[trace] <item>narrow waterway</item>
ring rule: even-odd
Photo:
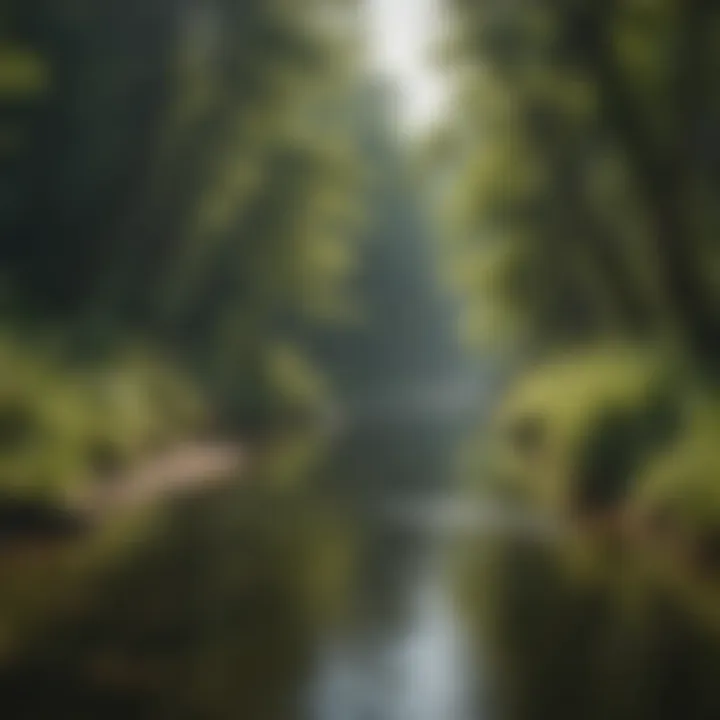
[[[175,500],[127,530],[125,541],[81,572],[63,569],[52,554],[32,560],[41,569],[29,596],[43,596],[47,613],[0,664],[2,718],[229,720],[527,720],[551,718],[716,718],[720,705],[715,686],[720,664],[719,639],[672,593],[646,575],[630,556],[592,563],[536,526],[490,521],[492,513],[474,512],[466,478],[458,477],[457,460],[465,432],[442,422],[417,421],[355,428],[335,442],[311,464],[288,465],[284,473],[303,475],[276,486],[262,478],[249,478]],[[21,575],[19,567],[3,567],[4,590],[11,594]],[[68,585],[83,585],[68,603]]]
[[[349,619],[323,636],[309,692],[308,717],[318,720],[362,720],[369,718],[392,720],[431,719],[466,720],[481,717],[477,665],[447,579],[448,555],[452,547],[452,533],[439,532],[427,521],[432,514],[417,512],[422,507],[438,507],[451,491],[453,434],[433,425],[377,430],[349,441],[364,448],[364,461],[356,457],[355,470],[361,462],[373,482],[365,486],[345,488],[357,511],[356,519],[362,528],[363,546],[356,569],[358,590]],[[373,497],[369,504],[361,498]]]

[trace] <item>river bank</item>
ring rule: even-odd
[[[245,447],[236,442],[222,441],[189,441],[157,452],[120,471],[96,479],[82,486],[80,491],[68,497],[65,503],[46,504],[9,498],[0,505],[0,553],[5,553],[12,547],[37,540],[59,539],[97,528],[115,517],[177,494],[195,491],[233,477],[246,468],[248,461],[248,453]]]

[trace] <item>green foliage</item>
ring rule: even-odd
[[[514,387],[501,410],[497,421],[499,470],[510,481],[524,485],[526,492],[558,509],[590,513],[615,508],[626,498],[647,458],[671,440],[682,428],[682,393],[660,362],[647,353],[611,348],[567,357],[533,371]]]
[[[720,457],[717,446],[720,417],[716,403],[706,401],[695,407],[685,432],[672,444],[645,466],[637,479],[630,505],[630,511],[640,524],[659,539],[683,544],[691,555],[688,559],[696,561],[709,561],[717,567],[720,549]]]
[[[459,25],[450,58],[467,70],[460,80],[462,105],[456,124],[455,172],[459,180],[449,197],[461,283],[472,305],[469,332],[482,338],[505,328],[528,348],[549,347],[598,337],[670,339],[700,366],[715,365],[720,302],[712,276],[717,248],[717,176],[712,132],[720,105],[711,79],[720,61],[717,39],[720,17],[713,3],[649,2],[519,2],[510,7],[500,0],[478,3],[454,0]]]
[[[635,503],[662,506],[660,513],[695,526],[699,533],[716,518],[717,451],[711,438],[714,421],[699,421],[694,395],[715,396],[720,360],[720,298],[717,281],[720,175],[716,172],[720,99],[714,78],[720,65],[720,7],[713,3],[670,0],[651,2],[522,0],[518,2],[453,0],[457,24],[447,58],[464,70],[458,77],[460,109],[443,136],[444,155],[455,176],[443,202],[449,227],[447,246],[453,281],[468,301],[463,331],[476,344],[505,341],[504,349],[529,364],[542,357],[542,365],[514,383],[501,415],[496,461],[505,483],[554,506],[577,512],[613,511],[617,515]],[[638,345],[651,348],[655,358],[605,348]]]
[[[140,455],[170,442],[179,440],[203,428],[207,421],[207,411],[198,393],[188,380],[170,365],[151,358],[146,352],[143,356],[118,359],[102,367],[88,369],[75,379],[74,386],[79,396],[80,408],[83,418],[82,452],[92,474],[103,474],[120,469]]]
[[[279,429],[286,425],[313,421],[318,418],[329,399],[329,390],[324,380],[305,355],[292,345],[277,342],[252,348],[250,359],[242,359],[240,367],[244,368],[244,373],[220,379],[221,387],[227,387],[230,391],[226,404],[219,406],[226,418],[249,433],[265,433],[275,427]],[[236,371],[237,365],[233,364],[230,369],[231,374]]]
[[[0,456],[0,495],[41,500],[61,500],[91,481],[119,469],[142,453],[164,441],[180,439],[202,427],[205,415],[204,405],[188,380],[157,360],[132,358],[118,359],[102,367],[87,368],[81,372],[58,357],[54,358],[6,333],[0,345]]]
[[[353,65],[349,24],[353,4],[340,0],[319,4],[313,0],[188,3],[183,0],[108,0],[102,3],[74,0],[29,5],[9,0],[0,16],[0,158],[12,160],[0,168],[0,261],[4,319],[22,327],[51,325],[76,342],[113,347],[106,367],[94,367],[78,382],[101,419],[92,430],[99,464],[115,465],[152,437],[161,443],[166,421],[153,419],[157,404],[167,405],[166,415],[182,425],[194,408],[172,406],[180,395],[169,367],[183,367],[219,410],[230,408],[236,417],[270,417],[281,409],[276,396],[309,382],[278,380],[276,345],[291,342],[301,347],[319,324],[343,321],[355,308],[347,289],[357,263],[354,235],[360,216],[361,161],[346,108]],[[143,360],[125,358],[129,344],[162,349],[161,372]],[[149,372],[154,392],[168,397],[148,400],[145,385]],[[331,28],[324,22],[331,12],[338,22]]]

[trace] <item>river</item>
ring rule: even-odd
[[[82,571],[65,569],[52,557],[32,561],[48,567],[27,593],[43,594],[45,610],[0,665],[0,704],[3,718],[52,719],[307,720],[516,720],[553,718],[720,718],[716,680],[720,675],[720,646],[715,635],[672,594],[646,577],[628,555],[601,562],[567,550],[564,541],[538,526],[496,522],[498,512],[474,512],[473,484],[459,474],[458,453],[466,437],[461,428],[431,421],[355,427],[303,466],[303,477],[277,486],[254,477],[178,499],[124,530],[112,553],[94,553]],[[11,590],[21,570],[3,569],[4,586]],[[76,583],[83,592],[63,592]],[[301,472],[290,463],[284,473]]]

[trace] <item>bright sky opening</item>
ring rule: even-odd
[[[367,0],[369,38],[368,43],[370,69],[394,80],[400,89],[400,104],[401,121],[410,132],[421,130],[432,124],[442,113],[447,94],[445,82],[438,69],[433,64],[431,53],[433,45],[440,38],[442,19],[439,4],[443,0]]]

